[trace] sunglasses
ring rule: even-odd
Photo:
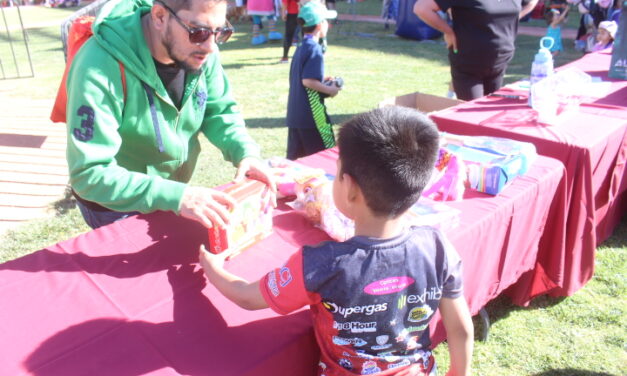
[[[220,27],[213,30],[203,27],[189,27],[176,13],[176,12],[163,2],[159,0],[154,1],[165,8],[188,33],[190,42],[199,45],[203,43],[211,37],[211,35],[215,35],[216,41],[217,44],[221,44],[226,42],[234,32],[233,26],[226,19],[226,23],[224,27]]]

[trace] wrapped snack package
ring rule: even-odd
[[[277,185],[277,198],[283,198],[297,195],[296,194],[296,180],[302,181],[317,176],[324,176],[326,172],[322,169],[312,168],[290,160],[280,157],[273,157],[268,160],[268,164],[271,168]]]
[[[294,209],[303,213],[310,222],[324,231],[332,238],[337,241],[344,241],[354,236],[354,222],[343,215],[334,205],[332,188],[333,182],[331,177],[327,175],[306,178],[296,183],[296,200],[287,204]],[[405,213],[404,221],[405,226],[430,226],[444,230],[456,227],[459,222],[459,210],[452,208],[445,204],[437,202],[427,198],[422,198]]]
[[[332,177],[328,175],[302,176],[296,181],[295,189],[296,191],[296,200],[286,203],[292,208],[303,213],[310,222],[324,231],[333,239],[339,241],[343,241],[348,239],[354,235],[354,225],[353,221],[344,216],[336,207],[333,201],[332,185],[333,185]]]
[[[421,197],[408,211],[405,215],[404,221],[407,227],[414,226],[430,226],[444,231],[455,228],[459,225],[459,219],[460,211],[443,203],[435,201],[425,197]]]

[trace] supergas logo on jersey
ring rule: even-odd
[[[368,305],[348,307],[343,307],[336,304],[332,302],[322,302],[325,308],[332,313],[338,313],[345,318],[353,314],[364,314],[369,316],[377,312],[381,312],[386,311],[388,307],[387,303],[374,304]]]

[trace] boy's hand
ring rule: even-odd
[[[214,254],[209,252],[202,244],[199,249],[199,262],[206,274],[210,274],[215,273],[216,270],[221,270],[224,268],[224,264],[227,257],[228,252],[223,252],[219,254]]]
[[[199,249],[199,262],[203,269],[206,276],[209,280],[223,295],[236,304],[245,309],[252,310],[269,308],[259,289],[259,281],[251,283],[224,270],[224,263],[227,256],[227,251],[217,255],[208,252],[202,244]]]
[[[330,85],[332,86],[328,86],[329,89],[327,93],[329,97],[335,97],[338,93],[342,89],[334,85]]]

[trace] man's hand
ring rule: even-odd
[[[241,182],[245,177],[252,179],[258,180],[264,183],[268,186],[270,195],[268,198],[274,207],[276,207],[276,196],[277,190],[274,176],[270,168],[262,161],[256,158],[250,157],[244,159],[240,162],[233,182]]]
[[[184,191],[180,207],[180,216],[195,220],[201,223],[207,228],[218,227],[224,228],[229,222],[230,216],[229,211],[235,207],[236,203],[234,199],[226,193],[214,189],[188,186]]]

